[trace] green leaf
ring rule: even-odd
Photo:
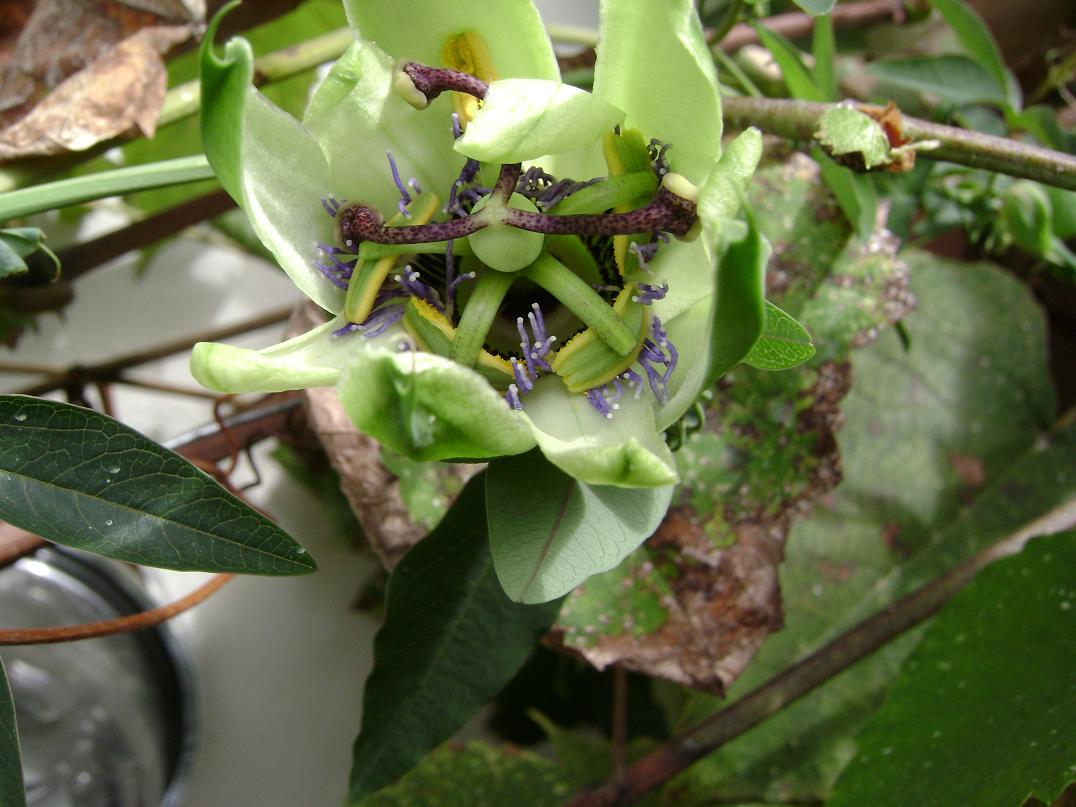
[[[42,280],[54,279],[58,276],[61,268],[57,256],[44,244],[45,236],[43,231],[35,227],[20,227],[0,230],[0,278],[27,273],[30,268],[25,259],[38,252],[42,253],[50,265]]]
[[[904,666],[885,702],[858,737],[859,752],[837,783],[827,807],[869,804],[881,807],[902,805],[1021,804],[1031,795],[1051,804],[1074,778],[1076,707],[1076,636],[1071,586],[1076,560],[1076,531],[1033,539],[1020,554],[998,561],[984,570],[944,608]]]
[[[786,544],[781,583],[785,613],[785,629],[769,638],[731,693],[738,697],[851,625],[966,558],[1050,512],[1076,494],[1076,426],[1046,432],[1054,413],[1054,398],[1046,365],[1045,318],[1025,285],[993,265],[950,262],[924,253],[905,251],[918,308],[904,320],[912,341],[907,349],[891,329],[871,347],[853,354],[854,388],[841,407],[847,422],[838,434],[845,480],[827,505],[796,525]],[[921,634],[912,631],[696,765],[687,777],[685,805],[727,794],[762,802],[822,800],[855,751],[855,738]],[[689,725],[720,706],[714,699],[693,695],[681,719]]]
[[[988,27],[975,11],[961,0],[929,0],[930,4],[938,11],[953,30],[961,44],[967,52],[994,80],[997,86],[1002,92],[1007,94],[1010,83],[1001,52]],[[1012,105],[1018,109],[1018,101]]]
[[[136,191],[212,179],[214,175],[205,157],[198,155],[127,168],[122,168],[38,185],[5,193],[0,198],[0,221],[26,216],[36,213]]]
[[[820,116],[814,137],[822,146],[828,155],[835,158],[847,158],[853,155],[857,164],[861,162],[864,170],[887,164],[891,161],[891,151],[889,141],[879,122],[857,109],[841,106],[829,109]]]
[[[507,595],[517,602],[540,603],[565,595],[589,577],[613,568],[652,534],[666,513],[674,487],[639,489],[587,485],[562,472],[536,452],[493,461],[486,483],[486,503],[492,552],[497,575]]]
[[[711,336],[710,364],[708,377],[712,382],[743,360],[763,333],[766,319],[764,300],[766,266],[772,249],[755,224],[754,217],[749,212],[747,232],[743,239],[731,243],[720,260],[717,277],[716,300]]]
[[[836,47],[833,27],[832,16],[827,12],[814,17],[812,31],[812,54],[815,63],[813,74],[814,82],[827,101],[836,101],[838,97],[838,87],[835,62]]]
[[[528,807],[558,807],[570,798],[578,784],[557,763],[537,753],[512,747],[496,747],[477,741],[471,741],[463,745],[448,743],[437,748],[399,781],[361,802],[361,807],[467,807],[524,804]]]
[[[818,163],[822,178],[825,183],[833,193],[846,217],[853,226],[860,238],[867,238],[875,229],[877,206],[877,197],[871,178],[866,176],[857,174],[848,168],[838,165],[819,150],[814,150],[813,155]]]
[[[791,97],[801,100],[823,102],[830,100],[815,82],[813,77],[801,58],[798,49],[785,37],[758,24],[753,24],[761,42],[770,52],[780,68]]]
[[[781,370],[795,367],[811,358],[815,353],[810,334],[799,322],[775,305],[766,300],[766,319],[765,328],[762,335],[744,358],[742,362],[758,369],[771,370]]]
[[[26,807],[21,762],[14,707],[2,660],[0,658],[0,803],[7,807]]]
[[[93,411],[63,403],[15,395],[0,396],[0,518],[54,542],[128,562],[179,570],[274,575],[304,574],[315,570],[316,564],[294,540],[270,520],[236,498],[186,460],[118,422]]]
[[[1003,106],[1009,102],[1005,88],[998,86],[993,76],[978,63],[967,57],[956,55],[941,55],[872,61],[866,67],[867,73],[886,83],[913,91],[935,96],[943,103],[959,105],[985,103]]]
[[[796,5],[809,15],[816,17],[829,14],[837,0],[792,0]]]
[[[535,79],[506,79],[491,83],[482,104],[462,136],[455,141],[454,149],[465,156],[485,162],[498,163],[520,162],[570,151],[596,141],[623,121],[624,113],[600,97],[560,82]]]
[[[349,799],[355,805],[414,766],[426,753],[453,734],[513,677],[556,616],[560,601],[537,606],[522,606],[507,599],[495,575],[489,548],[484,501],[484,474],[472,478],[437,528],[408,552],[390,577],[386,601],[386,619],[374,642],[375,665],[365,687],[361,731],[354,747]]]

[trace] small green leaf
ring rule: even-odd
[[[674,487],[639,489],[587,485],[560,471],[536,452],[494,461],[486,483],[486,504],[494,565],[504,590],[513,601],[528,603],[542,602],[565,595],[589,577],[614,567],[654,532],[667,510]]]
[[[814,17],[829,14],[836,3],[836,0],[793,0],[794,3],[806,13]]]
[[[1021,554],[998,561],[986,569],[945,607],[905,665],[885,703],[858,737],[859,751],[838,782],[827,807],[869,804],[884,807],[902,805],[1023,804],[1030,794],[1050,804],[1074,778],[1071,766],[1076,756],[1076,686],[1076,611],[1073,607],[1072,572],[1076,567],[1076,531],[1032,540]]]
[[[854,172],[850,169],[837,164],[817,148],[812,154],[818,163],[822,179],[835,196],[842,211],[861,239],[871,235],[875,227],[877,204],[877,197],[871,178]]]
[[[800,56],[798,49],[785,37],[758,24],[753,24],[761,42],[770,52],[780,68],[789,92],[795,99],[822,102],[829,100],[815,82],[813,77]]]
[[[763,332],[766,319],[764,302],[765,272],[771,248],[756,226],[753,215],[748,213],[748,230],[744,238],[729,245],[721,259],[717,274],[716,307],[712,326],[709,377],[711,383],[740,362],[748,354]]]
[[[742,362],[758,369],[771,370],[782,370],[797,366],[814,356],[815,350],[810,335],[803,326],[792,317],[775,305],[766,300],[766,321],[763,333]]]
[[[0,803],[6,807],[26,807],[21,762],[14,707],[2,660],[0,658]]]
[[[315,570],[316,564],[294,540],[270,520],[236,498],[185,459],[118,422],[96,412],[60,402],[15,395],[0,396],[0,518],[55,542],[128,562],[179,570],[274,575],[304,574]]]
[[[873,118],[857,109],[841,106],[829,109],[820,116],[814,136],[830,156],[835,158],[855,155],[857,164],[861,158],[864,170],[887,164],[891,161],[891,151],[888,139],[880,124]]]
[[[1007,93],[1010,84],[1002,55],[989,29],[977,13],[961,0],[929,0],[930,4],[938,11],[953,30],[961,44],[967,52],[985,71],[991,75],[1002,92]],[[1017,98],[1013,106],[1019,107]]]
[[[27,273],[29,269],[25,259],[37,252],[42,252],[52,265],[47,277],[55,278],[59,274],[60,266],[58,259],[52,251],[44,245],[45,235],[40,229],[33,227],[21,227],[0,230],[0,278]]]
[[[556,618],[560,601],[537,606],[522,606],[507,599],[495,575],[489,548],[484,501],[484,473],[471,480],[439,525],[404,557],[391,576],[386,598],[386,619],[374,642],[375,664],[365,688],[361,731],[354,747],[349,799],[355,805],[411,768],[430,750],[451,736],[515,675],[538,640]]]
[[[813,75],[815,84],[828,101],[836,101],[838,97],[838,87],[835,66],[835,56],[836,48],[832,18],[828,12],[819,15],[813,20],[812,37],[812,55],[815,61]]]
[[[491,83],[481,106],[461,137],[455,141],[454,149],[465,156],[485,162],[500,163],[518,162],[570,151],[596,140],[624,120],[624,113],[600,97],[560,82],[535,79],[506,79]]]
[[[1003,106],[1009,102],[1005,88],[998,86],[993,76],[979,64],[968,57],[956,55],[942,55],[871,61],[865,70],[874,77],[887,83],[913,91],[934,95],[943,103],[959,105],[987,103]]]

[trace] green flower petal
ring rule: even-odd
[[[416,177],[424,189],[439,195],[443,201],[464,162],[452,149],[453,139],[447,113],[439,114],[432,109],[420,111],[413,108],[393,90],[393,59],[370,42],[360,40],[350,47],[336,63],[317,90],[304,116],[303,123],[323,149],[332,181],[331,190],[338,198],[364,202],[380,210],[387,219],[395,210],[399,196],[394,184],[386,154],[391,150],[403,178]]]
[[[715,71],[693,3],[689,0],[604,0],[601,5],[598,58],[595,69],[594,92],[626,112],[626,126],[640,129],[646,138],[657,138],[673,145],[669,158],[672,168],[696,184],[702,184],[719,156],[722,127],[721,107]]]
[[[479,459],[522,453],[536,444],[525,418],[511,409],[478,373],[437,355],[378,347],[358,354],[342,373],[337,388],[345,410],[358,428],[396,451],[416,460]]]
[[[656,488],[675,484],[679,481],[673,456],[655,429],[654,410],[646,393],[638,401],[629,391],[620,400],[620,408],[611,420],[604,418],[589,403],[584,395],[569,395],[557,376],[547,376],[536,382],[534,390],[524,399],[524,410],[533,427],[534,437],[545,456],[567,474],[591,485]]]
[[[319,258],[315,241],[334,241],[334,224],[319,202],[329,190],[329,168],[318,145],[298,122],[266,100],[250,83],[253,71],[253,56],[247,41],[237,38],[228,42],[220,59],[213,50],[213,36],[221,18],[219,14],[208,29],[201,51],[202,89],[202,138],[207,157],[223,186],[245,211],[257,235],[302,292],[324,308],[335,313],[343,307],[343,292],[313,266]]]
[[[338,317],[306,333],[262,350],[251,350],[220,343],[199,342],[194,346],[191,359],[191,374],[205,387],[227,393],[260,392],[273,392],[315,387],[331,386],[336,383],[342,369],[358,350],[369,349],[373,343],[357,335],[334,338],[332,332],[347,323],[342,317]]]
[[[345,0],[344,5],[349,19],[364,38],[372,41],[395,59],[405,59],[433,66],[444,66],[442,50],[448,37],[468,30],[477,32],[484,40],[500,77],[520,77],[559,80],[559,72],[552,48],[538,12],[528,0],[484,0],[480,2],[461,2],[457,0],[426,0],[420,4],[395,0]]]
[[[482,105],[460,139],[455,142],[455,150],[467,156],[484,162],[511,163],[534,159],[547,154],[559,154],[573,150],[599,138],[623,120],[625,113],[595,95],[559,82],[533,79],[507,79],[491,83]]]
[[[712,293],[708,294],[670,320],[663,320],[670,341],[680,353],[680,359],[668,383],[669,399],[657,412],[655,418],[657,431],[662,432],[678,420],[692,405],[704,389],[707,379],[707,363],[703,360],[693,360],[694,357],[706,357],[708,349],[709,327],[713,302]]]

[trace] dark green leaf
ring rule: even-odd
[[[311,573],[317,566],[300,546],[269,519],[249,507],[183,458],[120,423],[94,411],[54,401],[14,395],[0,396],[0,518],[55,542],[124,561],[179,570],[278,575]]]
[[[838,87],[835,67],[835,54],[836,50],[832,19],[828,12],[815,17],[813,21],[812,38],[812,55],[815,61],[813,76],[815,85],[827,101],[836,101],[838,97]]]
[[[775,305],[766,300],[766,322],[763,334],[743,360],[747,364],[758,369],[771,370],[780,370],[795,367],[811,358],[816,353],[810,335],[803,326],[792,317]]]
[[[1076,754],[1076,622],[1071,585],[1076,564],[1076,531],[1032,540],[1022,553],[997,562],[986,569],[945,607],[905,666],[885,702],[858,738],[859,752],[839,780],[827,807],[920,805],[924,807],[979,803],[1019,805],[1031,794],[1050,804],[1075,777],[1071,767]]]
[[[2,660],[0,658],[0,805],[7,807],[25,807],[25,802],[19,743],[15,719],[14,707]]]
[[[758,24],[753,24],[761,42],[770,52],[780,68],[790,94],[795,99],[822,102],[829,100],[818,86],[800,57],[798,49],[784,37]]]
[[[546,460],[538,450],[493,461],[487,480],[486,502],[493,559],[497,575],[507,595],[517,602],[538,603],[563,596],[592,575],[611,570],[654,532],[667,510],[673,488],[639,489],[589,485],[573,479]]]
[[[865,70],[876,78],[892,85],[917,92],[928,93],[938,98],[941,102],[958,105],[982,103],[1005,105],[1009,102],[1005,87],[999,87],[992,75],[976,62],[969,58],[957,55],[940,55],[875,61],[868,64]]]
[[[362,807],[495,807],[516,804],[527,807],[559,807],[570,797],[576,785],[553,760],[532,752],[509,747],[496,747],[473,740],[465,745],[445,744],[431,753],[398,782],[361,802]]]
[[[877,199],[874,187],[870,177],[858,174],[845,167],[838,165],[818,149],[812,153],[818,163],[823,180],[837,199],[839,205],[860,238],[866,238],[874,231],[877,207]]]
[[[994,80],[1003,94],[1008,92],[1009,82],[1002,55],[989,29],[977,13],[961,0],[929,0],[932,6],[938,11],[953,30],[964,49]]]
[[[833,636],[967,557],[1023,527],[1076,495],[1076,425],[1048,432],[1055,403],[1046,364],[1045,317],[1024,284],[992,265],[950,262],[924,253],[905,251],[918,308],[904,320],[912,339],[907,350],[893,330],[881,334],[874,346],[853,353],[853,390],[840,407],[847,422],[837,434],[845,477],[828,504],[796,524],[788,540],[780,575],[785,614],[783,630],[771,636],[731,692],[735,699]],[[920,635],[912,631],[694,766],[683,784],[685,806],[721,795],[753,795],[752,802],[822,801],[855,750],[855,738]],[[693,695],[682,719],[688,726],[723,704],[711,698]]]
[[[820,15],[828,14],[836,3],[836,0],[792,0],[795,4],[808,14],[816,17]]]
[[[560,601],[527,607],[509,601],[496,577],[489,548],[484,501],[484,473],[472,478],[437,528],[410,550],[394,571],[388,586],[385,622],[374,640],[375,665],[365,689],[361,731],[354,747],[349,800],[355,805],[414,766],[426,753],[452,735],[510,680],[556,617]]]
[[[49,275],[54,277],[60,269],[56,255],[44,245],[44,234],[40,229],[32,227],[21,227],[0,230],[0,278],[26,273],[30,269],[24,259],[40,251],[51,264]]]
[[[771,249],[770,245],[760,233],[748,208],[748,230],[743,239],[731,243],[721,257],[717,274],[716,301],[711,337],[709,378],[711,383],[742,361],[762,334],[765,326],[765,272]]]

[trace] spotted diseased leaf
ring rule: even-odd
[[[771,302],[766,301],[766,324],[762,335],[744,359],[744,363],[757,369],[770,370],[783,370],[795,367],[810,359],[816,353],[810,335],[805,328],[792,317]]]
[[[995,562],[945,606],[901,671],[886,700],[857,739],[859,751],[837,783],[827,806],[848,807],[869,803],[881,807],[972,803],[1021,804],[1031,795],[1050,805],[1076,777],[1071,766],[1076,758],[1076,676],[1076,614],[1072,572],[1076,567],[1076,531],[1033,539],[1020,554]]]
[[[317,569],[312,557],[277,525],[224,489],[187,460],[107,416],[69,404],[17,395],[0,396],[0,518],[52,541],[123,561],[180,570],[276,575],[305,574]]]
[[[976,552],[1058,507],[1076,493],[1076,429],[1070,426],[1047,432],[1055,408],[1046,365],[1044,314],[1021,283],[991,265],[953,263],[929,255],[905,251],[919,308],[903,321],[911,337],[907,348],[891,330],[866,349],[853,353],[854,388],[841,407],[847,422],[837,436],[846,481],[806,520],[797,523],[789,539],[781,572],[785,628],[771,637],[730,692],[735,699],[846,628]],[[683,804],[696,804],[729,794],[761,802],[823,800],[855,751],[855,738],[921,635],[913,631],[694,766],[675,788]],[[680,719],[689,726],[726,703],[692,696]],[[973,313],[954,318],[954,308]]]
[[[473,740],[463,745],[454,743],[445,744],[434,751],[398,782],[362,801],[362,807],[473,807],[477,805],[505,805],[519,802],[522,798],[529,807],[555,807],[566,802],[577,785],[558,764],[542,755],[512,747],[496,747]]]

